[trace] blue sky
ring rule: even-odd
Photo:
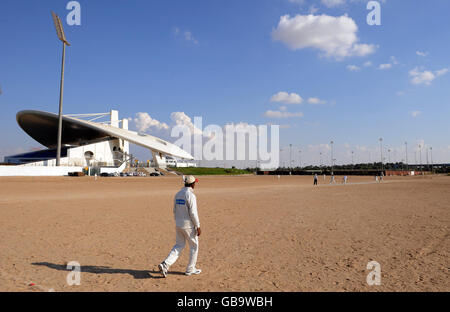
[[[118,109],[121,117],[135,118],[138,112],[148,113],[156,122],[172,125],[171,112],[182,112],[188,117],[202,116],[204,125],[246,122],[257,125],[269,123],[282,125],[280,141],[284,151],[292,143],[296,162],[301,149],[303,163],[319,163],[319,152],[323,153],[323,163],[329,158],[329,142],[333,139],[337,163],[351,162],[351,151],[355,152],[356,161],[379,161],[379,138],[383,137],[384,149],[392,149],[391,160],[404,158],[404,141],[408,142],[410,149],[409,160],[413,162],[418,143],[433,148],[434,162],[450,162],[450,113],[450,43],[448,39],[450,2],[442,0],[419,1],[381,0],[381,26],[368,26],[366,0],[336,0],[156,1],[81,1],[81,26],[64,25],[66,35],[72,46],[67,47],[64,102],[64,113],[95,113]],[[0,25],[2,41],[0,52],[0,107],[0,157],[40,146],[17,126],[15,115],[19,110],[32,109],[58,112],[61,46],[56,37],[50,14],[53,9],[65,22],[67,1],[40,1],[2,0],[0,7]],[[148,126],[146,132],[164,136],[156,127]],[[134,153],[143,158],[147,157],[143,150],[134,147]],[[289,158],[288,153],[282,151],[282,161]],[[136,129],[137,125],[132,121],[129,128]]]

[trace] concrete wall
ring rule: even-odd
[[[82,172],[83,167],[78,167],[70,166],[72,167],[62,166],[58,167],[36,166],[0,166],[0,176],[67,176],[69,172]]]

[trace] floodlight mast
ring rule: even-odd
[[[62,112],[63,100],[64,78],[65,54],[65,49],[66,45],[70,46],[69,42],[66,39],[61,20],[57,14],[56,15],[53,11],[51,12],[56,32],[59,39],[63,44],[62,58],[61,73],[60,88],[59,111],[58,128],[57,147],[56,162],[56,166],[60,166],[61,151],[62,131]]]

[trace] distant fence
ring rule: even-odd
[[[316,174],[321,175],[325,174],[327,175],[331,175],[331,170],[296,170],[278,169],[280,170],[268,171],[258,171],[257,175],[312,175]],[[372,176],[379,175],[383,170],[367,169],[354,170],[348,169],[350,170],[333,170],[333,175],[361,175]],[[386,171],[383,171],[384,175],[386,175]]]

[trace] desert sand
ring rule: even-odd
[[[313,187],[311,176],[267,176],[201,177],[195,190],[202,227],[198,264],[203,274],[188,277],[183,275],[188,258],[187,248],[164,280],[157,270],[157,265],[167,256],[175,241],[172,207],[173,196],[181,187],[181,177],[94,178],[88,177],[32,178],[17,177],[0,179],[0,291],[295,291],[450,291],[450,236],[450,176],[386,177],[383,183],[374,183],[373,177],[350,177],[347,185],[329,185],[320,175],[318,187]],[[81,266],[81,285],[68,286],[66,263],[76,260]],[[381,267],[381,285],[369,286],[366,282],[368,261],[377,261]]]

